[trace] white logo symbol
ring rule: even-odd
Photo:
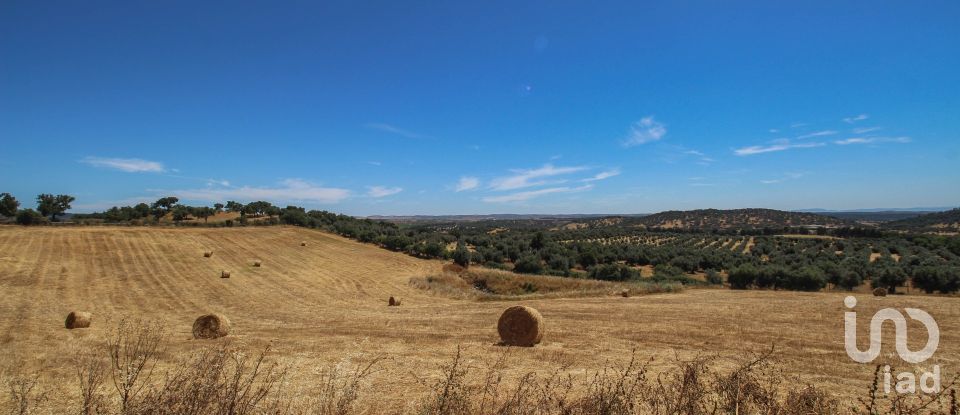
[[[869,363],[878,357],[881,351],[882,326],[885,321],[889,320],[894,323],[896,334],[896,351],[905,362],[916,364],[929,359],[937,349],[939,344],[939,328],[932,316],[922,310],[911,308],[905,308],[906,313],[909,317],[922,323],[928,332],[928,339],[924,348],[918,351],[910,351],[907,345],[907,322],[903,314],[893,308],[885,308],[877,312],[873,317],[870,324],[870,345],[867,351],[860,351],[857,346],[856,330],[857,320],[857,312],[849,311],[844,313],[845,327],[845,349],[850,358],[860,363]],[[843,301],[847,308],[853,309],[857,303],[856,297],[849,296]]]

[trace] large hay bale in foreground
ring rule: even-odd
[[[65,328],[70,329],[83,328],[87,328],[90,326],[92,318],[92,314],[88,312],[83,312],[73,311],[68,314],[65,321]]]
[[[231,325],[229,320],[225,315],[213,313],[201,316],[196,319],[193,325],[192,333],[195,339],[213,339],[225,336],[229,334]]]
[[[205,258],[209,258],[212,257],[213,253],[213,251],[205,251],[203,255]]]
[[[545,329],[545,324],[542,316],[536,309],[525,306],[512,306],[504,311],[499,319],[497,327],[502,343],[506,345],[517,346],[531,347],[541,342]]]
[[[230,274],[231,275],[229,271],[223,270],[221,273],[221,278],[230,278]]]
[[[873,294],[874,296],[883,297],[887,296],[888,292],[887,292],[886,288],[880,287],[873,289]]]
[[[388,305],[391,306],[399,306],[401,305],[401,301],[400,297],[391,296],[388,301]]]

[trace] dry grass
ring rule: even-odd
[[[491,301],[600,296],[633,295],[676,292],[682,290],[682,285],[675,283],[636,282],[617,283],[604,281],[576,278],[521,274],[505,271],[473,267],[461,273],[448,272],[445,266],[443,272],[429,276],[411,278],[409,285],[435,294],[452,298]]]
[[[417,380],[425,368],[442,367],[458,346],[473,360],[500,354],[496,324],[502,309],[517,303],[517,299],[474,301],[487,296],[446,296],[410,285],[410,278],[439,274],[442,262],[420,260],[319,232],[289,227],[207,228],[131,228],[119,227],[33,228],[0,226],[0,321],[1,373],[41,374],[30,396],[48,396],[36,413],[71,413],[82,401],[75,362],[81,350],[102,344],[124,314],[165,326],[161,352],[152,378],[158,381],[182,364],[181,356],[196,355],[198,348],[219,346],[224,340],[245,350],[262,350],[272,344],[270,358],[287,369],[283,382],[294,387],[317,385],[320,375],[358,349],[370,356],[390,356],[390,360],[368,374],[364,382],[377,385],[374,396],[360,394],[353,407],[360,413],[411,413],[434,394],[428,386],[441,378],[427,373],[424,386]],[[858,404],[871,385],[875,367],[852,362],[843,350],[843,293],[813,293],[687,289],[678,293],[623,296],[614,287],[595,290],[603,295],[582,297],[575,292],[545,293],[539,287],[537,293],[522,295],[523,303],[540,310],[549,329],[537,347],[511,350],[510,364],[504,367],[502,378],[517,382],[530,372],[545,380],[559,366],[565,374],[582,374],[628,358],[635,348],[638,356],[658,358],[646,366],[649,380],[674,372],[673,360],[691,361],[701,355],[740,356],[776,343],[780,367],[835,397],[844,409]],[[924,367],[938,363],[947,379],[960,369],[960,299],[953,297],[900,295],[877,299],[867,292],[857,295],[861,338],[866,339],[868,317],[881,308],[921,308],[935,317],[941,329],[940,349]],[[192,339],[191,326],[196,316],[213,311],[230,316],[233,326],[229,337],[201,342]],[[97,319],[87,330],[64,330],[63,317],[71,310],[91,311]],[[896,356],[892,335],[886,335],[879,363],[912,369]],[[711,369],[729,374],[737,364],[724,359],[712,362]],[[116,389],[109,374],[98,388],[103,396],[113,396]],[[403,307],[386,307],[383,301],[391,295],[403,297]],[[270,267],[247,267],[251,258],[270,258]],[[211,276],[223,269],[233,269],[236,278],[224,280]],[[910,335],[910,349],[919,350],[925,338]],[[319,391],[287,391],[299,397],[319,395]],[[910,320],[909,333],[923,333],[923,327]],[[3,395],[0,409],[12,407],[8,394]],[[210,259],[195,254],[205,250],[217,251]],[[353,373],[359,366],[351,363],[342,372]],[[573,279],[573,283],[597,283]]]

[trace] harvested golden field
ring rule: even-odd
[[[208,228],[132,228],[122,227],[29,228],[0,226],[0,346],[4,350],[0,371],[42,371],[41,384],[53,392],[50,405],[69,405],[77,394],[73,359],[78,349],[102,344],[123,316],[163,323],[167,332],[160,370],[167,368],[176,356],[188,354],[199,346],[226,341],[254,349],[272,345],[272,358],[289,368],[289,383],[314,385],[320,369],[341,362],[348,366],[375,356],[385,357],[371,377],[372,391],[366,396],[388,413],[408,411],[428,393],[440,367],[451,359],[460,345],[465,359],[479,366],[495,359],[507,348],[497,346],[497,320],[502,310],[519,301],[478,301],[437,296],[409,285],[410,279],[439,273],[442,264],[391,252],[321,232],[291,227]],[[542,344],[532,348],[510,348],[506,373],[518,376],[530,371],[547,372],[560,368],[567,373],[584,374],[630,358],[632,349],[642,358],[654,357],[653,372],[671,367],[676,356],[685,359],[700,355],[718,355],[723,365],[775,344],[782,368],[851,402],[866,393],[875,366],[852,362],[843,349],[843,294],[697,289],[676,293],[629,297],[543,298],[521,301],[540,310],[548,327]],[[940,325],[940,346],[933,358],[919,366],[941,365],[944,381],[960,371],[960,299],[953,297],[915,296],[874,297],[858,293],[861,348],[866,348],[867,320],[882,307],[917,307],[930,313]],[[219,340],[193,340],[190,329],[195,318],[207,313],[223,313],[232,321],[231,335]],[[93,323],[89,329],[64,330],[64,318],[73,310],[93,312]],[[886,332],[881,360],[911,370],[894,352],[892,329]],[[910,322],[910,347],[916,351],[925,341],[922,326]],[[402,307],[387,307],[390,295],[403,298]],[[230,271],[230,278],[220,278],[221,271]]]

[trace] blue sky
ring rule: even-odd
[[[0,186],[30,206],[37,193],[75,194],[74,211],[88,211],[175,195],[190,204],[259,199],[353,214],[638,213],[672,209],[753,207],[838,209],[960,205],[960,2],[565,2],[146,2],[6,2],[0,8]]]

